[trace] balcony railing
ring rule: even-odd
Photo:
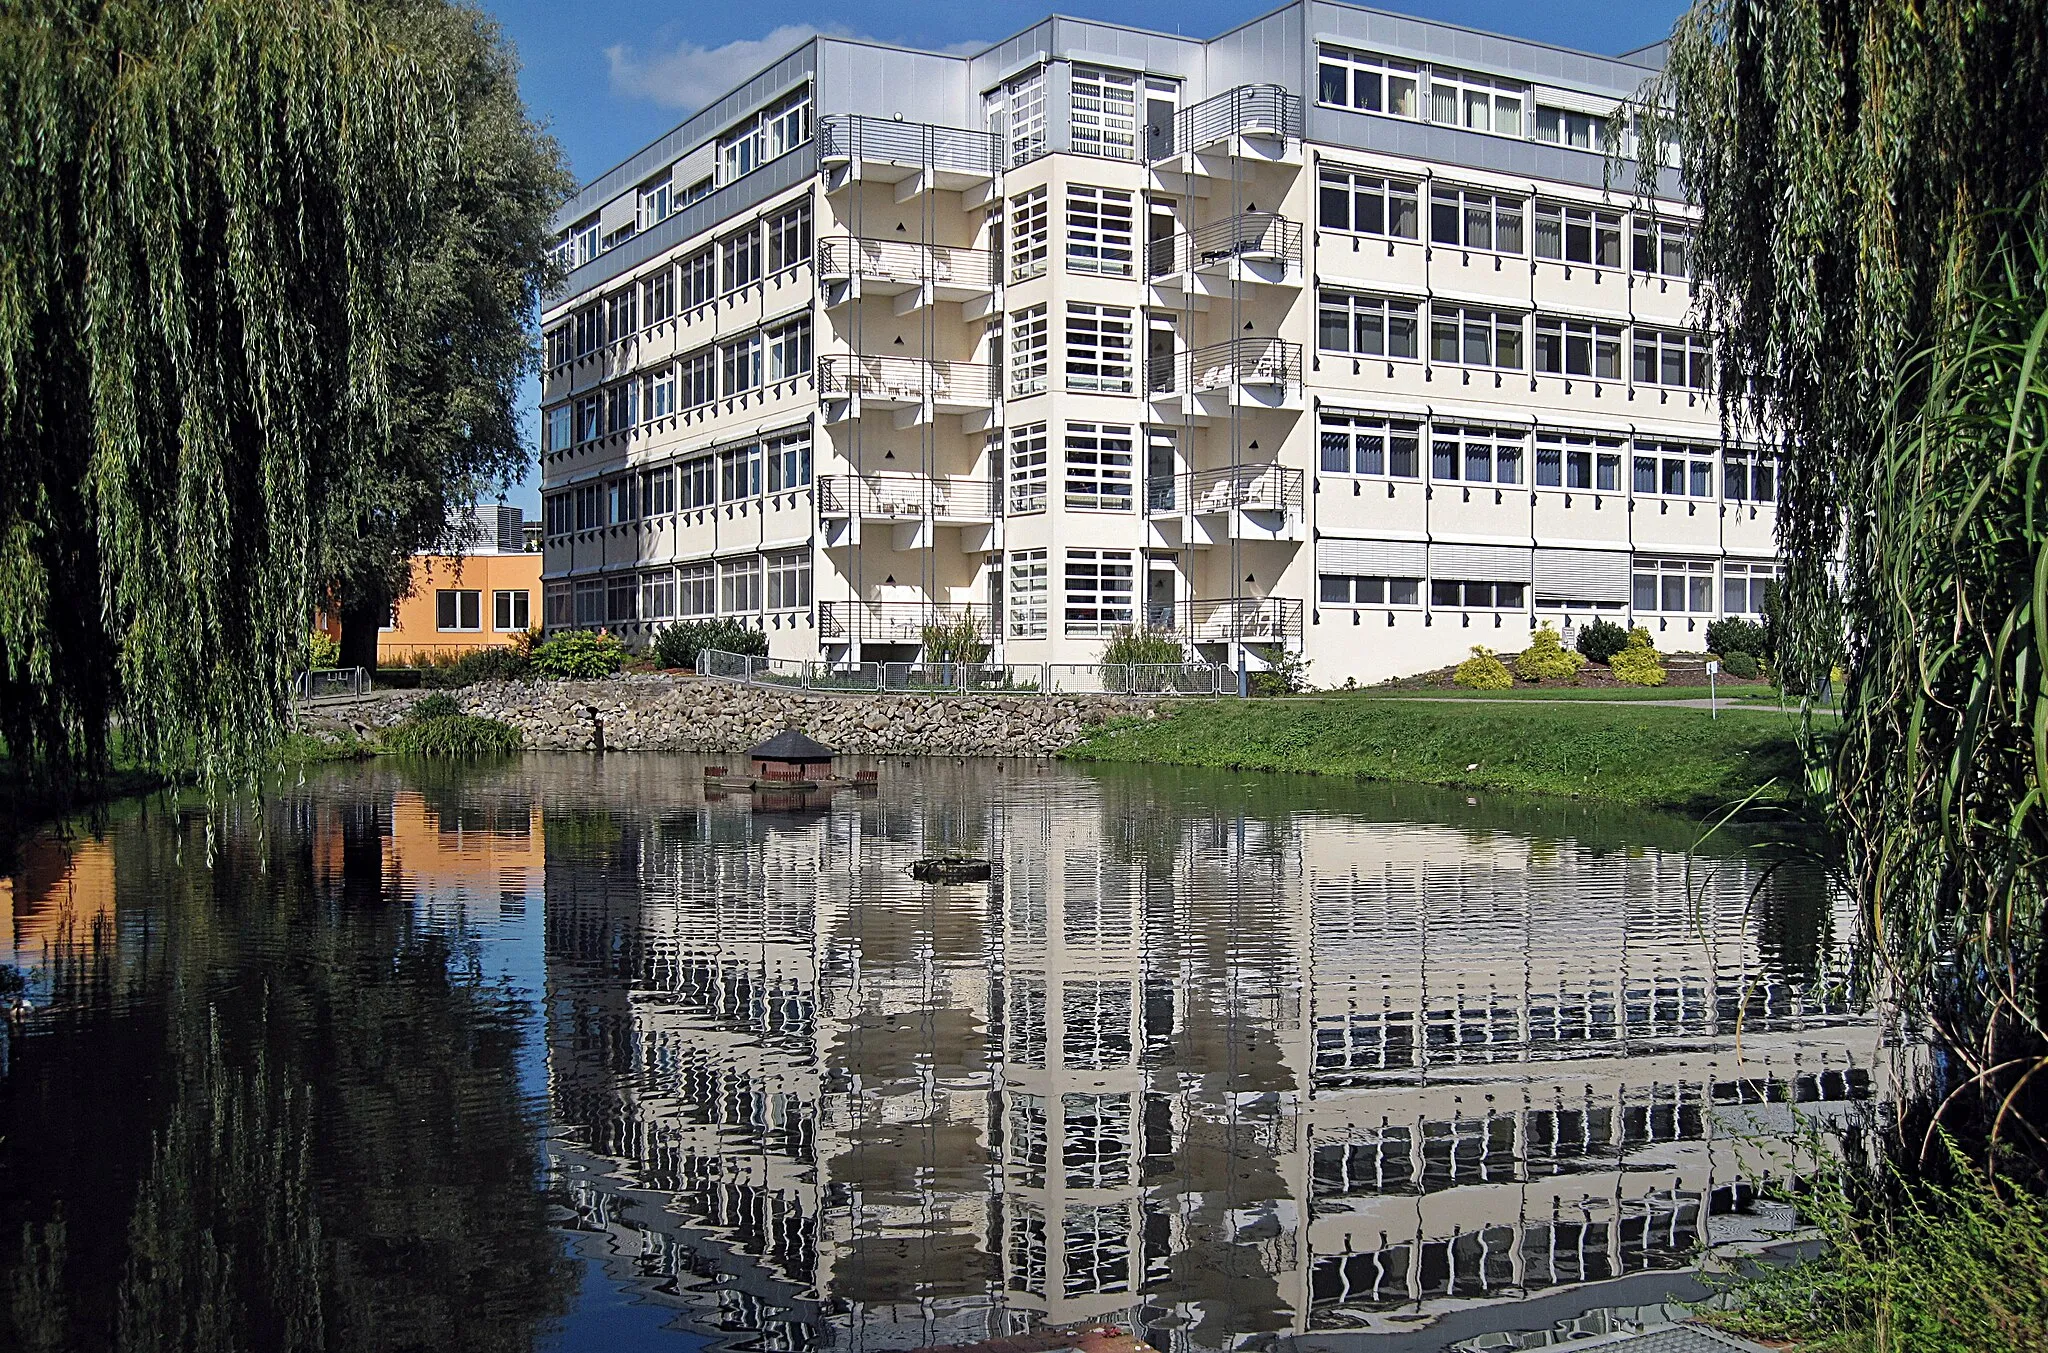
[[[1241,641],[1268,644],[1297,645],[1301,644],[1304,603],[1298,599],[1270,597],[1243,597],[1190,601],[1168,606],[1147,607],[1147,623],[1196,643]]]
[[[1274,387],[1291,394],[1299,391],[1303,370],[1303,352],[1301,344],[1272,338],[1240,338],[1179,354],[1171,365],[1157,361],[1148,368],[1148,389],[1152,395],[1205,393],[1247,386]]]
[[[918,404],[929,398],[935,405],[986,406],[994,401],[995,371],[985,364],[905,357],[831,354],[818,357],[819,387],[824,395],[858,395],[882,403]]]
[[[988,133],[936,125],[837,113],[819,120],[820,156],[825,161],[879,162],[991,177],[998,167],[998,140]]]
[[[982,292],[994,288],[993,257],[985,250],[880,239],[844,236],[819,238],[816,246],[820,273],[828,277],[858,277],[911,284],[930,282],[935,288]]]
[[[866,519],[990,521],[1000,513],[1001,488],[985,479],[954,477],[931,477],[908,473],[886,473],[865,476],[825,475],[817,480],[816,491],[820,514],[826,518],[856,516]]]
[[[983,641],[992,643],[997,635],[992,606],[976,603],[820,601],[819,606],[819,637],[835,642],[923,643],[926,628],[936,625],[957,626],[965,619],[972,619]]]
[[[1148,247],[1149,272],[1156,277],[1229,265],[1234,260],[1267,264],[1298,273],[1302,264],[1303,225],[1271,213],[1248,212],[1152,243]]]
[[[1199,150],[1235,136],[1260,136],[1298,142],[1304,131],[1303,99],[1277,85],[1245,85],[1180,110],[1175,117],[1172,154],[1178,154]]]
[[[1275,512],[1298,518],[1303,513],[1305,474],[1302,470],[1270,465],[1250,465],[1171,476],[1157,476],[1147,481],[1147,508],[1154,513],[1222,514],[1237,510]]]

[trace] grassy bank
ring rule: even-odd
[[[1626,704],[1448,704],[1341,698],[1187,703],[1154,721],[1113,724],[1062,754],[1073,760],[1169,764],[1323,774],[1446,786],[1573,796],[1627,805],[1706,814],[1756,794],[1759,803],[1786,807],[1800,800],[1801,772],[1790,719],[1758,712],[1713,720],[1703,711]]]

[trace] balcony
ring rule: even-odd
[[[960,303],[987,297],[993,294],[995,273],[991,254],[982,250],[881,239],[842,236],[819,238],[815,252],[828,308],[870,295],[895,296],[895,313],[906,315],[936,301]]]
[[[1303,283],[1302,224],[1271,213],[1247,212],[1148,245],[1148,274],[1156,287],[1202,295],[1228,295],[1233,282],[1300,288]]]
[[[834,475],[820,477],[816,484],[818,510],[825,519],[859,518],[870,521],[911,522],[929,519],[938,523],[991,523],[999,513],[1001,498],[999,487],[985,479],[957,477],[931,477],[907,473],[884,473],[864,476]]]
[[[978,603],[819,601],[819,638],[830,643],[860,643],[923,644],[926,627],[938,624],[957,625],[964,619],[972,619],[983,638],[992,643],[995,637],[995,619],[992,606]]]
[[[1164,548],[1205,548],[1232,541],[1300,541],[1306,537],[1304,498],[1306,476],[1304,471],[1271,465],[1250,465],[1174,476],[1157,476],[1147,480],[1146,499],[1154,533],[1152,544]]]
[[[1171,364],[1157,363],[1148,370],[1148,393],[1153,402],[1199,415],[1218,413],[1230,408],[1299,410],[1302,406],[1303,349],[1300,344],[1278,339],[1253,337],[1236,339],[1179,354]]]
[[[1303,99],[1278,85],[1245,85],[1184,108],[1175,115],[1172,147],[1154,163],[1171,171],[1202,175],[1218,173],[1222,166],[1203,163],[1204,157],[1216,155],[1298,165],[1304,125]]]
[[[1304,603],[1298,599],[1271,597],[1240,597],[1215,600],[1200,600],[1147,608],[1147,623],[1196,644],[1238,642],[1299,647],[1302,639]]]
[[[825,421],[834,423],[859,417],[863,407],[897,409],[896,423],[901,427],[913,426],[938,414],[964,414],[993,407],[996,373],[985,364],[906,357],[833,354],[817,358],[819,389],[825,401]]]
[[[837,113],[819,120],[820,163],[826,173],[827,191],[834,191],[861,179],[897,184],[896,199],[904,203],[931,189],[964,191],[991,184],[999,164],[998,141],[988,133],[936,125]]]

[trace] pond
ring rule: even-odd
[[[701,758],[534,756],[467,770],[376,762],[312,770],[219,805],[192,794],[118,804],[102,834],[31,841],[0,888],[0,959],[28,973],[33,1009],[6,1040],[0,1075],[0,1348],[913,1349],[1027,1335],[1048,1327],[1120,1322],[1161,1350],[1254,1347],[1438,1348],[1487,1330],[1549,1330],[1579,1286],[1692,1266],[1701,1244],[1780,1235],[1791,1215],[1757,1188],[1811,1167],[1805,1128],[1848,1128],[1885,1093],[1878,1031],[1844,996],[1849,919],[1798,849],[1677,819],[1580,805],[1304,778],[1031,763],[878,761],[879,789],[776,810],[703,793]],[[943,848],[992,859],[991,882],[928,886],[907,876],[912,859]]]

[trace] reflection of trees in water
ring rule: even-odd
[[[342,836],[338,878],[316,880],[307,803],[218,827],[210,866],[203,822],[136,824],[119,839],[122,944],[55,991],[62,1022],[17,1061],[0,1113],[9,1151],[0,1184],[0,1265],[15,1276],[0,1296],[0,1346],[28,1350],[525,1349],[566,1306],[573,1276],[538,1189],[537,1125],[517,1094],[521,1010],[439,936],[415,928],[408,909],[383,899],[372,804],[342,802],[332,823]]]

